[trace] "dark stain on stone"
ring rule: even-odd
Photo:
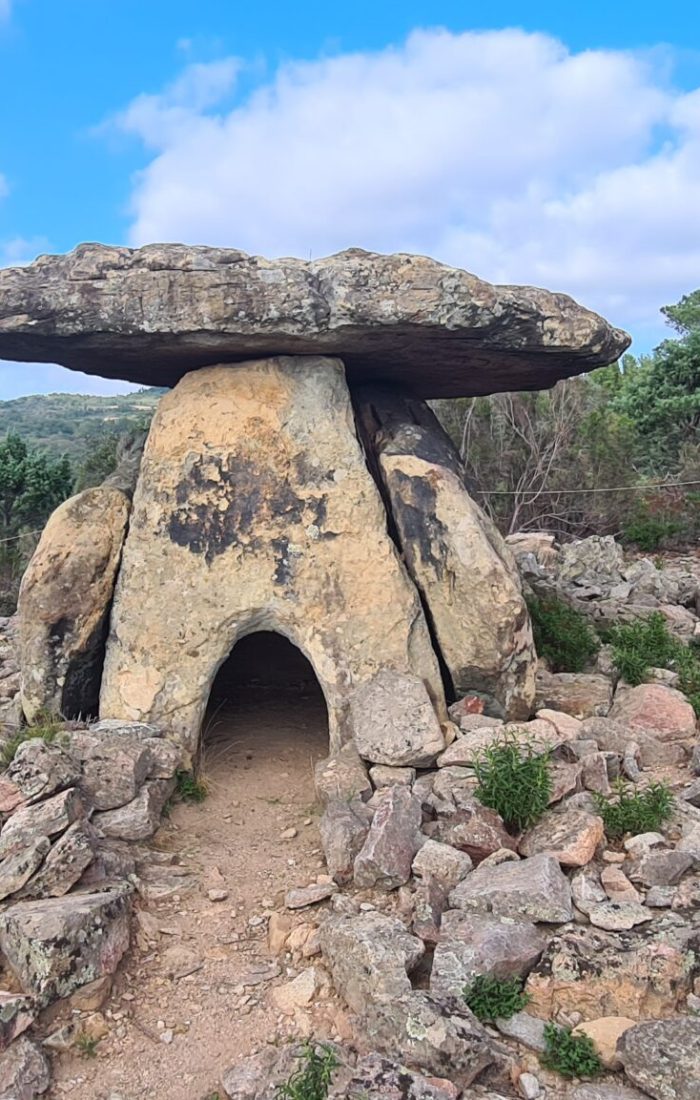
[[[414,563],[419,554],[423,562],[433,570],[440,581],[444,580],[445,566],[446,527],[436,516],[436,491],[429,477],[413,477],[397,469],[391,475],[395,485],[394,506],[395,520],[400,532],[402,548],[412,575],[416,576]]]
[[[289,585],[292,579],[292,573],[291,562],[289,554],[289,540],[283,537],[271,539],[271,545],[275,553],[276,561],[276,566],[274,576],[275,584],[283,586]]]

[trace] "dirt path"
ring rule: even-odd
[[[210,723],[204,770],[209,792],[203,804],[178,804],[153,842],[166,862],[149,873],[151,898],[137,900],[136,941],[102,1011],[109,1031],[90,1058],[73,1049],[55,1057],[51,1098],[69,1096],[74,1100],[212,1100],[219,1095],[221,1071],[268,1042],[303,1029],[303,1022],[282,1016],[270,1002],[270,990],[298,972],[272,957],[267,946],[266,911],[280,908],[285,889],[313,881],[322,871],[312,773],[314,761],[327,754],[326,718],[322,704],[310,692],[299,697],[258,691],[258,702],[249,695],[234,708],[220,710]],[[210,901],[209,891],[227,892],[226,900]],[[281,834],[293,828],[298,835],[283,840]]]

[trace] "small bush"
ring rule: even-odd
[[[544,1035],[545,1039],[545,1052],[540,1060],[544,1066],[553,1070],[566,1078],[598,1076],[602,1071],[603,1067],[592,1040],[588,1035],[583,1034],[573,1035],[570,1029],[561,1028],[550,1022],[545,1025]]]
[[[611,839],[617,839],[628,833],[635,834],[658,831],[663,822],[670,816],[673,805],[673,796],[669,787],[662,783],[654,783],[642,791],[628,785],[622,780],[618,780],[614,785],[613,799],[609,800],[599,793],[593,794],[598,811],[603,820],[606,834]]]
[[[474,794],[482,804],[495,810],[502,818],[510,832],[519,832],[532,826],[547,809],[552,792],[552,784],[549,750],[539,752],[535,743],[520,743],[513,738],[505,735],[476,755],[472,764],[478,783]]]
[[[75,1046],[84,1058],[95,1058],[97,1054],[98,1039],[83,1032],[76,1037]]]
[[[301,1066],[291,1074],[287,1081],[278,1086],[276,1093],[277,1100],[326,1100],[333,1073],[338,1064],[335,1054],[329,1047],[306,1042],[301,1053]]]
[[[695,646],[687,646],[672,635],[661,612],[653,612],[649,617],[626,624],[615,625],[608,631],[606,637],[613,647],[613,659],[618,671],[625,681],[634,685],[644,683],[651,667],[670,669],[678,674],[678,687],[688,698],[696,713],[700,716],[700,660]]]
[[[34,739],[41,739],[48,743],[53,742],[62,731],[62,722],[60,718],[47,712],[40,712],[32,724],[22,728],[0,745],[0,769],[4,770],[12,763],[18,749],[24,742]]]
[[[176,773],[176,783],[175,796],[179,801],[201,803],[206,799],[208,792],[207,786],[205,782],[197,778],[193,772],[185,770],[178,770]]]
[[[600,646],[599,640],[584,615],[553,597],[543,599],[532,597],[527,601],[532,622],[535,645],[538,655],[545,658],[554,672],[581,672],[595,656]]]
[[[651,514],[640,512],[623,527],[621,541],[626,544],[633,544],[639,549],[646,552],[654,552],[667,539],[671,538],[681,532],[681,526],[678,521]]]
[[[496,1019],[507,1019],[525,1008],[532,998],[522,990],[522,980],[516,977],[504,979],[485,976],[477,976],[470,985],[464,988],[464,997],[467,1005],[477,1018],[483,1022],[491,1022]]]

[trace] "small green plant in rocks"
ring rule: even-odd
[[[545,1051],[540,1060],[544,1066],[557,1072],[562,1076],[568,1078],[578,1078],[595,1077],[602,1072],[603,1067],[593,1042],[587,1034],[574,1035],[570,1029],[559,1027],[549,1021],[544,1028]]]
[[[46,712],[39,712],[32,724],[22,728],[12,736],[2,743],[0,747],[0,770],[6,769],[13,761],[17,751],[24,742],[34,739],[41,739],[48,743],[54,742],[62,730],[62,721],[59,717]]]
[[[502,979],[490,976],[478,975],[464,990],[464,996],[467,1006],[481,1022],[491,1022],[497,1019],[508,1019],[516,1013],[523,1010],[530,1001],[530,995],[523,991],[521,978],[515,977]]]
[[[654,782],[643,790],[639,790],[619,779],[613,784],[613,796],[609,799],[598,793],[593,794],[598,812],[603,820],[606,834],[609,839],[618,839],[629,833],[634,835],[646,832],[657,832],[670,815],[673,807],[673,795],[667,784]]]
[[[500,815],[509,831],[519,832],[534,825],[547,808],[552,792],[552,782],[549,751],[540,749],[534,742],[522,743],[507,735],[503,736],[476,755],[472,764],[478,783],[475,792],[476,796],[483,805],[493,809]]]
[[[333,1072],[339,1063],[332,1049],[327,1046],[306,1042],[302,1048],[299,1067],[276,1089],[276,1100],[326,1100],[330,1086]]]
[[[201,803],[206,799],[208,792],[207,786],[205,782],[197,777],[193,772],[185,770],[178,770],[176,773],[176,783],[175,796],[179,801]]]

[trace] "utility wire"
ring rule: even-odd
[[[536,496],[549,495],[595,493],[629,491],[646,491],[654,489],[665,489],[670,490],[683,487],[700,485],[700,480],[686,482],[631,485],[624,485],[612,487],[569,489],[547,489],[515,490],[475,489],[471,491],[484,495],[510,495],[515,496],[532,495]]]

